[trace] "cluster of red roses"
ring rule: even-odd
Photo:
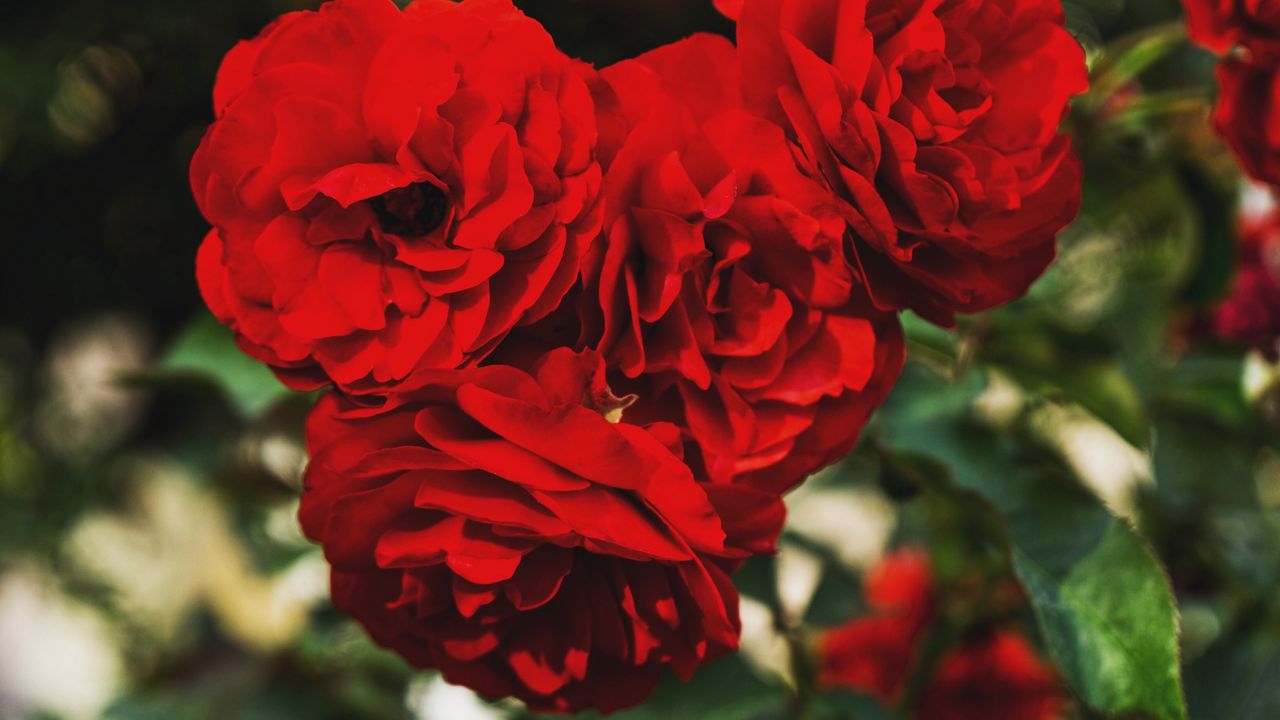
[[[893,385],[904,358],[898,311],[909,308],[941,324],[1021,295],[1053,258],[1055,234],[1074,217],[1080,201],[1080,165],[1059,128],[1068,100],[1087,86],[1082,50],[1065,30],[1058,0],[752,0],[717,3],[737,24],[738,42],[701,34],[599,71],[563,55],[540,25],[503,0],[417,0],[402,11],[389,0],[334,0],[317,11],[288,14],[226,56],[214,89],[216,117],[192,163],[192,189],[212,229],[198,254],[198,280],[208,305],[236,334],[241,347],[298,390],[332,386],[308,419],[309,466],[300,515],[306,533],[325,547],[336,605],[409,660],[490,697],[513,695],[542,710],[615,709],[643,700],[667,666],[685,678],[704,660],[736,648],[739,627],[731,572],[750,554],[771,552],[783,519],[780,494],[852,448],[865,421]]]
[[[1280,0],[1184,0],[1191,40],[1223,56],[1218,64],[1219,96],[1214,118],[1216,128],[1233,150],[1240,163],[1253,178],[1272,187],[1280,186],[1280,51]],[[1241,231],[1239,276],[1232,294],[1216,311],[1212,320],[1213,331],[1222,338],[1255,347],[1273,357],[1280,353],[1280,210],[1272,208],[1265,217],[1245,218]]]
[[[825,685],[847,687],[865,692],[890,704],[899,702],[926,659],[926,637],[940,615],[938,594],[926,553],[909,548],[889,556],[867,574],[863,590],[873,614],[826,633],[820,639],[820,681]],[[936,660],[936,667],[918,692],[912,717],[922,720],[1057,720],[1065,710],[1064,694],[1053,669],[1041,661],[1030,644],[1017,630],[993,626],[973,630]]]

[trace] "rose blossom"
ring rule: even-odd
[[[599,167],[594,158],[595,118],[582,67],[558,51],[544,29],[504,0],[419,0],[402,12],[389,0],[334,0],[315,12],[291,13],[228,53],[218,74],[213,96],[217,117],[192,161],[190,181],[202,212],[214,227],[198,253],[198,275],[203,296],[215,314],[236,331],[242,349],[272,366],[289,386],[308,389],[331,381],[349,392],[379,391],[416,369],[460,366],[478,361],[515,326],[550,313],[577,277],[581,252],[598,227]]]
[[[1042,662],[1024,636],[1006,630],[996,630],[966,640],[963,645],[942,660],[921,697],[915,717],[931,720],[967,720],[978,717],[994,720],[1059,720],[1064,717],[1064,703],[1054,672]]]
[[[932,574],[927,554],[917,550],[904,550],[893,553],[867,572],[864,582],[864,594],[871,611],[870,615],[824,633],[819,639],[820,683],[829,686],[844,686],[868,692],[886,701],[894,700],[906,683],[916,656],[916,638],[922,634],[934,616],[936,603],[932,591]]]
[[[678,421],[693,440],[709,474],[781,492],[850,450],[868,416],[884,398],[902,366],[903,343],[897,318],[873,309],[843,251],[845,221],[826,187],[803,173],[781,128],[742,110],[734,49],[726,38],[700,35],[603,70],[595,92],[600,115],[602,161],[606,163],[604,234],[584,258],[584,343],[598,348],[623,375],[636,381],[637,414]]]
[[[1183,0],[1187,18],[1188,34],[1193,41],[1222,55],[1238,46],[1243,46],[1254,60],[1280,61],[1280,0]]]
[[[1066,30],[1059,0],[721,0],[720,8],[736,18],[744,95],[753,111],[787,128],[800,162],[813,177],[821,177],[841,198],[853,238],[851,253],[880,308],[911,308],[935,322],[951,323],[953,313],[982,311],[1019,297],[1055,256],[1055,234],[1075,217],[1080,203],[1081,168],[1068,137],[1058,132],[1070,98],[1088,88],[1083,51]]]
[[[380,409],[369,409],[333,393],[323,398],[308,421],[308,442],[313,455],[299,514],[308,537],[322,543],[332,567],[332,596],[337,607],[355,617],[378,642],[397,651],[415,666],[439,669],[447,680],[469,686],[489,699],[513,694],[538,710],[618,709],[646,698],[667,665],[686,680],[700,663],[738,647],[737,594],[727,574],[746,555],[771,551],[784,514],[777,496],[743,487],[700,482],[680,457],[679,431],[671,425],[616,422],[627,403],[604,386],[604,367],[598,355],[561,349],[547,354],[529,373],[507,366],[421,373]]]
[[[927,633],[938,616],[939,606],[928,556],[920,550],[896,551],[868,572],[863,586],[871,614],[823,634],[819,641],[820,684],[830,687],[845,687],[869,693],[887,704],[899,703],[923,656]],[[1054,720],[1063,717],[1064,700],[1053,670],[1040,660],[1026,639],[1010,629],[986,629],[964,638],[941,657],[922,688],[912,716],[921,720],[966,720],[979,717],[994,720]]]
[[[1217,68],[1219,94],[1214,114],[1214,127],[1231,148],[1248,174],[1262,182],[1280,185],[1280,136],[1275,119],[1280,109],[1277,93],[1280,78],[1280,0],[1184,0],[1189,37],[1195,42],[1223,56]]]
[[[1237,276],[1231,293],[1214,311],[1211,321],[1212,332],[1219,338],[1258,349],[1273,359],[1280,355],[1280,212],[1273,208],[1264,215],[1246,220],[1241,229],[1240,258]]]
[[[1273,65],[1237,59],[1226,59],[1217,66],[1219,93],[1213,117],[1216,130],[1231,148],[1244,169],[1253,177],[1262,182],[1280,185],[1280,104],[1280,74]]]

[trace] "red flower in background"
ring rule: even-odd
[[[1227,58],[1218,65],[1219,95],[1214,113],[1214,127],[1231,148],[1241,164],[1250,175],[1260,181],[1280,185],[1280,78],[1277,68],[1269,64]]]
[[[943,659],[921,698],[916,715],[923,720],[971,720],[978,717],[987,720],[1056,720],[1063,717],[1064,703],[1054,674],[1038,657],[1025,638],[1013,632],[997,631],[966,641],[961,648]]]
[[[334,0],[315,12],[290,13],[228,54],[219,72],[213,98],[217,115],[191,165],[191,182],[202,212],[214,226],[198,255],[201,292],[216,315],[235,330],[245,352],[270,365],[294,388],[312,388],[330,381],[349,392],[380,391],[419,368],[454,367],[481,360],[513,326],[533,321],[552,311],[577,277],[581,252],[598,228],[599,167],[593,157],[597,131],[584,68],[558,51],[542,27],[504,0],[419,0],[402,13],[390,0]]]
[[[538,710],[618,709],[643,700],[667,666],[686,679],[701,662],[737,648],[737,594],[727,574],[742,557],[772,550],[784,513],[778,496],[742,487],[700,482],[680,458],[679,431],[671,425],[610,422],[624,404],[604,387],[600,356],[560,350],[543,357],[530,373],[504,366],[421,374],[382,410],[363,408],[330,393],[314,410],[307,428],[312,454],[300,514],[307,536],[323,544],[331,567],[334,604],[360,621],[376,641],[397,651],[416,666],[438,668],[447,680],[465,685],[490,698],[514,695]]]
[[[606,69],[596,90],[602,136],[600,154],[606,165],[604,235],[584,259],[583,338],[628,378],[643,378],[637,413],[679,421],[696,443],[710,476],[782,491],[849,451],[867,417],[884,399],[902,367],[903,341],[896,317],[873,309],[843,251],[845,222],[830,191],[799,169],[781,127],[742,111],[734,47],[724,38],[700,35]]]
[[[845,686],[865,691],[886,701],[894,700],[906,683],[915,660],[917,641],[933,618],[935,602],[929,557],[923,551],[903,550],[889,556],[866,574],[863,593],[873,614],[826,633],[820,639],[819,650],[821,658],[820,683],[829,686]]]
[[[1237,278],[1230,296],[1215,309],[1211,319],[1212,332],[1221,339],[1259,349],[1273,359],[1280,355],[1280,212],[1273,208],[1264,215],[1246,220],[1241,228],[1240,259]]]
[[[1243,46],[1254,60],[1266,60],[1273,63],[1280,58],[1280,0],[1183,0],[1187,18],[1189,37],[1195,42],[1220,54],[1226,53],[1239,46]]]
[[[737,20],[745,99],[753,111],[787,128],[799,161],[812,177],[821,178],[843,199],[840,208],[853,232],[852,255],[879,306],[885,309],[911,308],[937,322],[950,323],[953,313],[985,310],[1020,296],[1055,256],[1055,234],[1075,217],[1080,203],[1080,166],[1067,137],[1058,132],[1070,99],[1088,88],[1083,50],[1065,30],[1059,0],[787,0],[723,0],[717,4]]]
[[[1280,117],[1280,72],[1280,0],[1184,0],[1189,37],[1195,42],[1224,57],[1217,67],[1219,94],[1214,114],[1214,127],[1231,148],[1246,171],[1258,181],[1280,185],[1280,130],[1275,118]]]
[[[872,614],[826,633],[819,639],[820,683],[830,687],[845,687],[868,693],[889,704],[898,703],[921,658],[926,635],[937,616],[936,592],[927,555],[914,549],[893,553],[865,576],[865,595]],[[1023,636],[1009,630],[990,630],[967,638],[941,658],[921,692],[912,716],[924,720],[1055,720],[1063,716],[1064,702],[1054,671],[1041,660]]]

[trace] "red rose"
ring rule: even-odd
[[[1217,307],[1212,316],[1213,333],[1224,340],[1257,348],[1273,358],[1280,356],[1280,212],[1273,208],[1266,215],[1245,221],[1241,231],[1240,256],[1238,273],[1231,295]]]
[[[825,633],[819,639],[820,669],[820,685],[843,686],[867,692],[887,702],[894,701],[906,683],[916,658],[916,642],[933,618],[935,603],[929,557],[922,551],[904,550],[889,556],[867,573],[864,582],[864,593],[872,614]]]
[[[1280,72],[1271,65],[1232,59],[1221,62],[1217,69],[1220,90],[1214,115],[1214,126],[1234,152],[1241,164],[1250,175],[1262,182],[1280,185],[1280,115]]]
[[[315,12],[291,13],[226,55],[213,92],[217,117],[192,161],[191,182],[201,210],[214,227],[198,254],[198,274],[203,295],[216,316],[236,330],[243,349],[272,366],[294,388],[310,388],[331,381],[349,392],[379,391],[418,368],[454,367],[478,361],[514,326],[536,320],[552,310],[577,277],[581,252],[598,229],[599,167],[594,158],[595,118],[582,67],[558,51],[544,30],[505,0],[419,0],[402,13],[390,0],[334,0]]]
[[[731,19],[736,20],[741,12],[744,0],[713,0],[713,5],[723,14]]]
[[[679,421],[699,447],[702,462],[712,478],[737,480],[775,491],[784,490],[849,451],[867,417],[882,402],[901,368],[904,346],[896,317],[873,310],[843,252],[845,221],[827,187],[802,173],[781,127],[742,111],[734,48],[725,38],[700,35],[603,70],[596,92],[601,124],[601,158],[606,162],[604,234],[584,258],[584,340],[637,385],[640,415]]]
[[[1195,42],[1218,53],[1225,53],[1238,46],[1244,46],[1255,60],[1267,59],[1273,62],[1280,59],[1280,3],[1275,0],[1184,0],[1189,36]]]
[[[532,374],[506,366],[418,374],[383,410],[370,410],[330,393],[319,403],[308,423],[312,454],[300,515],[306,535],[323,544],[332,568],[334,604],[360,621],[374,639],[420,667],[438,668],[449,681],[466,685],[488,698],[515,695],[537,710],[617,709],[641,701],[652,689],[665,665],[686,679],[703,660],[737,649],[737,595],[726,573],[743,557],[772,549],[784,514],[778,497],[748,488],[700,483],[679,456],[679,431],[672,426],[610,422],[625,405],[603,385],[603,366],[597,354],[558,350],[537,363]]]
[[[1075,217],[1080,203],[1081,169],[1068,138],[1058,132],[1070,98],[1088,88],[1083,50],[1066,31],[1059,0],[746,0],[719,4],[737,18],[744,96],[753,111],[787,128],[800,162],[813,177],[820,177],[843,199],[842,208],[853,234],[852,253],[878,305],[885,309],[911,308],[934,321],[950,323],[954,312],[982,311],[1020,296],[1055,256],[1055,234]]]
[[[1037,656],[1034,650],[1022,636],[1008,631],[995,631],[967,640],[961,647],[942,660],[921,697],[915,716],[923,720],[971,720],[976,717],[988,720],[1057,720],[1064,717],[1064,703],[1055,675]]]
[[[927,633],[936,618],[938,607],[928,556],[921,552],[907,549],[890,556],[866,575],[865,591],[872,614],[824,634],[819,640],[820,684],[864,691],[890,704],[898,702],[921,661]],[[922,720],[968,720],[979,717],[994,720],[1054,720],[1063,716],[1064,702],[1056,676],[1021,635],[1007,630],[986,630],[965,638],[941,658],[922,689],[912,717]]]

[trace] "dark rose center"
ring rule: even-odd
[[[448,209],[448,199],[442,190],[433,184],[424,182],[392,190],[370,201],[382,231],[406,237],[425,236],[435,231],[445,220]]]

